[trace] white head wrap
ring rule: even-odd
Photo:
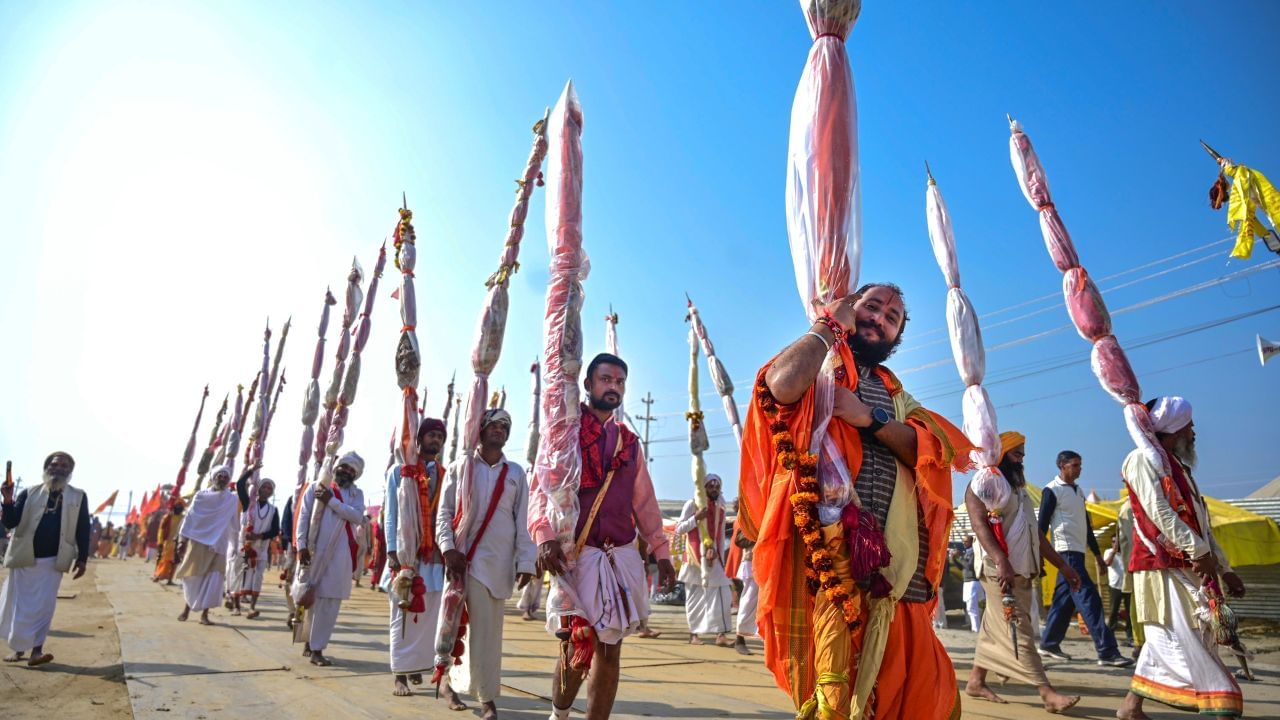
[[[1189,402],[1184,398],[1175,396],[1158,398],[1152,410],[1151,415],[1154,429],[1157,433],[1166,434],[1178,432],[1187,426],[1192,420],[1192,408]]]
[[[486,410],[483,414],[480,423],[480,429],[482,430],[490,424],[495,423],[505,424],[509,429],[512,425],[512,419],[510,414],[505,409],[497,408],[492,408]]]
[[[365,463],[361,456],[353,451],[345,454],[340,458],[334,467],[345,465],[354,470],[358,479],[363,474]]]
[[[210,473],[209,478],[211,487],[216,484],[215,481],[219,475],[226,475],[230,480],[232,475],[230,465],[224,464],[214,468]]]

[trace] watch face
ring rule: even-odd
[[[887,411],[881,408],[875,408],[872,413],[873,419],[877,422],[882,424],[888,422],[891,418]]]

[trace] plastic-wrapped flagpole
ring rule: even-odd
[[[401,272],[399,298],[402,327],[395,355],[396,380],[402,395],[402,406],[394,450],[406,465],[416,465],[418,461],[416,438],[420,421],[417,389],[421,364],[421,353],[416,331],[417,311],[414,272],[416,265],[416,233],[412,224],[413,213],[407,208],[407,196],[403,201],[399,220],[393,233],[396,266]]]
[[[206,475],[211,467],[213,459],[222,439],[223,420],[228,407],[229,395],[224,395],[224,399],[215,417],[214,425],[210,435],[209,441],[197,464],[197,478],[193,491],[198,492]]]
[[[181,491],[184,484],[188,468],[194,456],[197,433],[207,398],[209,393],[207,384],[203,391],[198,412],[183,454],[179,471],[170,495],[170,504],[181,497]]]
[[[540,413],[541,379],[540,364],[536,358],[530,369],[532,377],[532,408],[528,439],[526,443],[526,458],[528,467],[532,470],[536,462],[540,433]]]
[[[1038,215],[1043,238],[1052,262],[1063,274],[1063,292],[1067,311],[1079,334],[1092,345],[1091,356],[1092,368],[1104,390],[1122,405],[1127,430],[1135,444],[1155,467],[1160,468],[1166,477],[1171,471],[1163,450],[1156,439],[1149,412],[1141,400],[1140,384],[1120,344],[1112,332],[1111,318],[1100,292],[1080,262],[1076,249],[1052,200],[1046,175],[1029,138],[1017,122],[1009,118],[1011,135],[1010,142],[1011,163],[1024,196]]]
[[[582,283],[589,271],[589,261],[583,249],[582,226],[582,110],[571,80],[566,86],[549,119],[548,136],[550,143],[547,167],[546,228],[551,260],[544,321],[544,351],[541,437],[530,490],[529,528],[536,537],[535,528],[550,528],[569,560],[569,575],[554,577],[548,599],[548,627],[563,639],[567,639],[569,616],[581,615],[572,580],[576,560],[573,534],[579,514],[578,493],[581,481],[579,382],[582,365]]]
[[[533,127],[533,142],[522,176],[517,180],[516,199],[511,213],[498,268],[486,281],[488,292],[478,320],[471,358],[474,375],[468,394],[462,424],[454,430],[460,432],[463,449],[462,463],[458,471],[459,485],[456,496],[455,533],[458,547],[470,548],[477,515],[482,508],[472,506],[472,488],[480,426],[489,394],[488,379],[500,358],[508,314],[510,276],[519,270],[518,256],[531,194],[542,178],[541,168],[548,148],[546,132],[547,112]],[[441,610],[436,639],[436,669],[434,682],[438,682],[451,659],[454,664],[460,663],[459,639],[465,590],[464,579],[447,580],[441,601]]]
[[[363,279],[363,271],[357,259],[353,257],[344,296],[344,308],[333,373],[331,380],[323,396],[324,413],[320,415],[315,437],[313,456],[314,465],[313,478],[319,478],[326,452],[326,446],[337,407],[339,394],[346,371],[346,364],[351,345],[351,331],[364,297],[360,284]]]
[[[315,424],[319,416],[320,402],[319,377],[322,369],[326,335],[330,317],[330,308],[337,303],[330,290],[326,288],[321,314],[317,329],[317,339],[313,355],[309,382],[304,396],[301,420],[304,427],[298,459],[299,466],[294,491],[294,507],[298,507],[307,481],[308,469],[313,457],[313,446],[315,439]]]
[[[690,401],[685,417],[689,424],[688,435],[692,461],[691,465],[696,507],[701,511],[708,508],[708,499],[705,488],[706,468],[703,453],[710,447],[704,423],[704,414],[700,408],[698,367],[699,343],[695,331],[691,328],[688,335],[690,354],[688,385]],[[714,553],[713,538],[709,531],[710,516],[699,523],[699,527],[702,546],[700,555],[705,558],[710,553]]]
[[[740,446],[742,439],[742,428],[738,408],[733,396],[734,387],[722,361],[718,357],[697,309],[687,296],[688,310],[688,319],[691,323],[691,330],[697,337],[707,361],[709,375],[720,397],[729,423],[734,434],[736,446]]]

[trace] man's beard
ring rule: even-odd
[[[43,473],[42,483],[46,490],[53,492],[57,492],[63,490],[69,482],[70,474],[64,475],[55,475],[46,469]]]
[[[614,394],[619,398],[616,401],[607,399],[603,396],[598,398],[594,395],[590,395],[589,400],[591,408],[595,410],[608,411],[616,410],[621,404],[621,395],[610,392],[605,395]]]
[[[878,366],[885,362],[896,350],[897,342],[884,340],[878,341],[867,340],[855,331],[849,334],[847,340],[851,349],[859,362],[869,366]]]
[[[1023,487],[1026,483],[1024,465],[1010,461],[1003,461],[998,467],[1001,473],[1008,481],[1012,487],[1017,488]]]
[[[1192,469],[1196,467],[1198,460],[1197,452],[1194,439],[1184,438],[1175,445],[1172,449],[1172,454],[1185,466]]]

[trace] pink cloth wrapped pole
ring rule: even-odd
[[[462,423],[455,430],[461,437],[463,453],[458,473],[459,483],[456,496],[455,533],[458,546],[463,553],[471,547],[479,513],[484,509],[472,505],[472,488],[481,419],[489,399],[488,379],[500,358],[508,314],[510,276],[519,270],[518,256],[531,194],[542,178],[542,164],[547,154],[547,112],[532,128],[533,142],[522,176],[517,180],[516,199],[509,217],[509,223],[498,268],[486,281],[488,292],[478,320],[471,359],[474,375],[467,398]],[[442,601],[442,609],[436,637],[436,659],[437,676],[451,662],[460,663],[457,641],[461,626],[461,597],[466,593],[463,580],[447,580]]]
[[[733,396],[734,386],[722,362],[718,357],[695,305],[688,298],[688,318],[691,323],[692,332],[696,335],[704,355],[706,356],[709,374],[721,399],[728,421],[733,431],[736,445],[741,445],[742,429],[738,408]]]
[[[319,378],[323,363],[323,354],[331,307],[337,302],[331,292],[326,288],[321,315],[317,330],[317,337],[310,374],[310,379],[304,395],[301,419],[304,428],[298,460],[299,467],[294,492],[296,508],[299,503],[307,481],[308,469],[313,457],[313,446],[315,438],[315,424],[319,416],[320,402]]]
[[[813,43],[795,95],[789,137],[786,200],[788,233],[799,294],[811,321],[816,319],[819,306],[846,295],[857,286],[861,247],[859,164],[857,141],[857,113],[854,85],[845,42],[861,10],[861,0],[800,0]]]
[[[198,492],[206,475],[211,467],[213,459],[223,439],[223,420],[228,407],[229,395],[224,395],[224,399],[215,417],[215,421],[208,442],[197,465],[197,477],[194,492]],[[175,494],[175,498],[179,496]]]
[[[225,430],[226,438],[219,448],[214,464],[218,466],[226,465],[229,472],[234,472],[235,459],[239,448],[241,427],[243,426],[245,400],[243,395],[244,385],[237,385],[237,399],[234,406],[232,418]]]
[[[1149,413],[1141,400],[1140,384],[1120,344],[1112,333],[1111,319],[1100,293],[1080,263],[1076,249],[1053,202],[1044,170],[1029,138],[1018,123],[1010,117],[1010,151],[1011,163],[1025,198],[1038,214],[1042,235],[1051,259],[1057,268],[1064,273],[1063,283],[1064,300],[1070,317],[1080,335],[1092,344],[1091,361],[1093,370],[1104,390],[1123,405],[1126,428],[1135,444],[1155,467],[1162,468],[1166,476],[1171,471],[1164,453],[1155,437]]]
[[[346,371],[346,364],[351,346],[351,331],[364,296],[360,284],[363,279],[363,271],[357,259],[353,257],[344,296],[344,308],[333,373],[331,380],[323,396],[322,404],[325,411],[319,418],[319,423],[315,435],[313,458],[314,465],[313,478],[319,478],[326,452],[326,446],[338,403],[338,396],[343,378]]]
[[[361,356],[371,331],[371,315],[376,299],[379,282],[385,267],[387,254],[385,244],[380,249],[364,300],[364,305],[359,317],[351,343],[351,353],[336,399],[336,406],[329,428],[325,448],[328,458],[333,459],[343,444],[345,428],[348,420],[349,410],[355,399],[361,370]]]
[[[537,460],[530,486],[529,527],[531,535],[538,538],[540,529],[552,530],[569,560],[571,576],[574,571],[574,532],[579,512],[578,493],[581,481],[579,379],[582,368],[582,283],[589,271],[589,262],[582,245],[582,205],[583,160],[581,140],[584,116],[571,80],[566,86],[550,116],[548,134],[551,145],[548,153],[546,223],[551,262],[544,320],[544,385],[541,410],[542,426]],[[569,616],[582,614],[571,577],[554,577],[548,599],[548,613],[564,620]]]
[[[194,456],[197,433],[207,398],[209,396],[208,385],[206,385],[203,390],[198,412],[182,457],[181,465],[170,495],[170,503],[179,499],[189,466]]]
[[[1001,447],[995,410],[982,384],[985,374],[985,351],[976,312],[961,285],[955,239],[950,216],[934,178],[929,175],[926,196],[926,212],[929,235],[934,254],[947,285],[946,317],[954,359],[965,388],[962,404],[964,433],[977,448],[970,453],[978,469],[970,485],[976,495],[990,511],[996,511],[1008,501],[1010,488],[998,470]],[[991,521],[998,523],[1001,518],[994,516]]]
[[[540,423],[541,371],[539,362],[535,359],[530,370],[532,377],[532,409],[529,426],[529,433],[526,445],[526,456],[527,464],[531,472],[536,463],[540,434]]]

